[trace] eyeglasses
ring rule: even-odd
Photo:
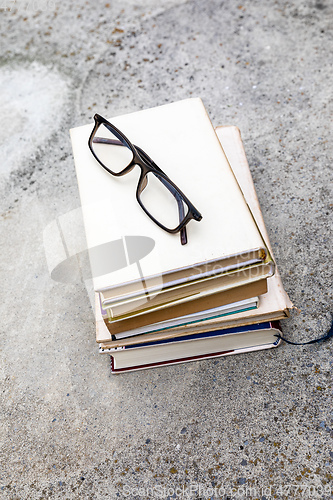
[[[191,219],[199,221],[203,218],[200,213],[183,193],[141,148],[132,144],[121,131],[97,113],[94,117],[95,124],[88,143],[93,156],[106,171],[115,176],[122,176],[128,173],[137,165],[142,169],[136,192],[137,201],[148,216],[161,228],[169,233],[175,233],[180,232],[181,245],[187,244],[186,226]]]

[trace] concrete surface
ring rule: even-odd
[[[83,283],[63,284],[51,281],[45,259],[43,232],[48,223],[80,206],[68,129],[90,122],[95,111],[110,117],[192,96],[202,97],[214,125],[236,124],[240,129],[285,289],[301,312],[284,322],[284,334],[295,341],[310,340],[328,330],[332,312],[332,24],[333,6],[328,0],[262,1],[132,0],[94,2],[59,0],[5,0],[1,2],[0,106],[1,176],[1,405],[0,496],[7,499],[246,498],[265,500],[271,498],[332,498],[332,342],[301,347],[282,346],[276,350],[194,363],[111,377],[108,358],[98,355],[94,339],[94,319]]]

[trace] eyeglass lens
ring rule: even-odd
[[[145,173],[138,188],[138,196],[142,205],[148,214],[166,228],[170,230],[176,229],[186,216],[188,214],[189,208],[176,188],[162,175],[158,172],[154,171],[150,171]],[[91,145],[93,151],[96,156],[103,165],[112,172],[117,174],[123,171],[133,161],[133,153],[129,146],[123,137],[114,133],[102,122],[99,126],[93,138]],[[150,158],[138,147],[141,157],[150,164]]]
[[[178,192],[163,176],[159,175],[159,173],[151,171],[146,174],[140,187],[139,192],[139,197],[142,204],[150,215],[167,228],[172,230],[176,228],[188,213],[188,207],[182,200]]]
[[[131,162],[133,158],[133,153],[124,140],[121,140],[114,134],[103,124],[101,124],[98,129],[92,141],[92,148],[96,156],[102,163],[104,165],[114,173],[118,173],[125,169]]]

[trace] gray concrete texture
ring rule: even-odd
[[[286,290],[299,310],[283,323],[285,336],[295,341],[310,340],[328,330],[332,312],[332,62],[333,5],[329,0],[262,1],[180,0],[105,0],[101,2],[58,0],[3,0],[0,5],[1,27],[0,81],[1,201],[1,440],[0,497],[11,499],[199,498],[204,499],[332,498],[333,426],[332,397],[332,342],[298,347],[283,345],[278,349],[145,371],[115,377],[111,376],[108,357],[99,355],[94,338],[94,318],[83,282],[63,284],[50,280],[43,244],[43,229],[57,218],[80,206],[68,128],[91,122],[94,112],[114,116],[194,96],[202,98],[214,125],[231,124],[239,126],[268,230]]]

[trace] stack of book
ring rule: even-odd
[[[151,221],[136,201],[136,191],[140,169],[135,167],[127,176],[115,177],[104,170],[87,147],[93,125],[71,129],[71,138],[80,194],[96,302],[96,338],[101,353],[111,355],[112,373],[116,373],[176,363],[276,347],[279,343],[279,320],[288,317],[292,305],[284,289],[275,263],[238,128],[233,126],[213,128],[201,99],[193,98],[118,117],[111,120],[132,142],[144,150],[186,195],[202,214],[201,222],[190,221],[187,227],[188,244],[181,245],[179,235],[167,233]]]

